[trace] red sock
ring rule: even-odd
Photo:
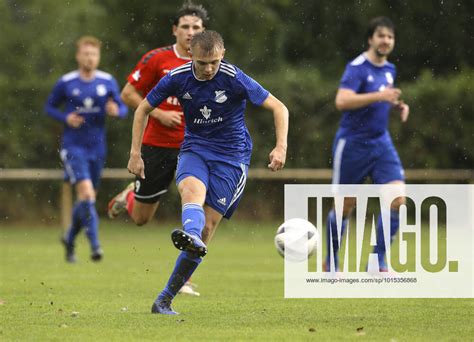
[[[133,210],[134,206],[134,202],[135,196],[134,191],[130,191],[127,195],[126,199],[127,203],[127,207],[126,207],[129,215],[131,218]]]

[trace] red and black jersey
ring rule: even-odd
[[[190,61],[190,58],[179,56],[175,45],[155,49],[148,52],[144,55],[130,74],[126,80],[145,98],[148,93],[169,71]],[[144,133],[143,144],[153,146],[173,148],[179,148],[184,138],[184,117],[180,125],[171,128],[164,126],[156,119],[150,116]],[[176,97],[169,97],[157,107],[166,111],[183,111]]]

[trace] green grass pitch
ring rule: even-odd
[[[106,255],[103,262],[98,264],[90,263],[87,242],[81,234],[78,243],[79,263],[72,265],[64,263],[62,246],[58,242],[59,230],[11,226],[0,226],[0,340],[76,340],[80,341],[183,340],[329,340],[335,339],[388,341],[435,340],[471,341],[474,335],[473,300],[433,299],[283,299],[283,259],[277,254],[272,242],[276,225],[243,223],[236,220],[221,224],[210,247],[210,251],[193,278],[201,294],[198,298],[179,295],[174,302],[174,309],[182,314],[173,317],[150,314],[151,303],[166,282],[178,253],[171,245],[169,234],[174,225],[156,223],[140,228],[122,222],[112,223],[102,219],[101,238]]]

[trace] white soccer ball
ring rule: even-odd
[[[276,235],[274,240],[277,251],[283,257],[285,257],[285,248],[287,251],[287,260],[295,262],[299,262],[303,261],[313,254],[316,250],[319,238],[318,232],[315,226],[307,220],[299,218],[294,218],[284,222],[277,230]]]

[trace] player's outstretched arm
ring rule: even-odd
[[[277,171],[283,168],[286,160],[287,140],[289,121],[289,113],[287,107],[270,93],[266,100],[262,104],[263,107],[273,112],[276,137],[276,145],[269,155],[269,161],[268,168],[273,171]]]
[[[145,178],[144,169],[144,165],[143,161],[141,157],[141,146],[143,138],[144,129],[147,121],[148,115],[153,109],[147,99],[144,99],[140,104],[136,110],[133,121],[132,134],[132,141],[131,146],[130,157],[127,168],[131,173],[144,179]]]
[[[343,88],[339,88],[335,100],[335,104],[337,109],[341,111],[349,110],[353,110],[365,107],[373,103],[382,101],[391,103],[393,105],[397,105],[401,94],[401,90],[397,88],[387,87],[382,91],[360,94],[350,89]]]

